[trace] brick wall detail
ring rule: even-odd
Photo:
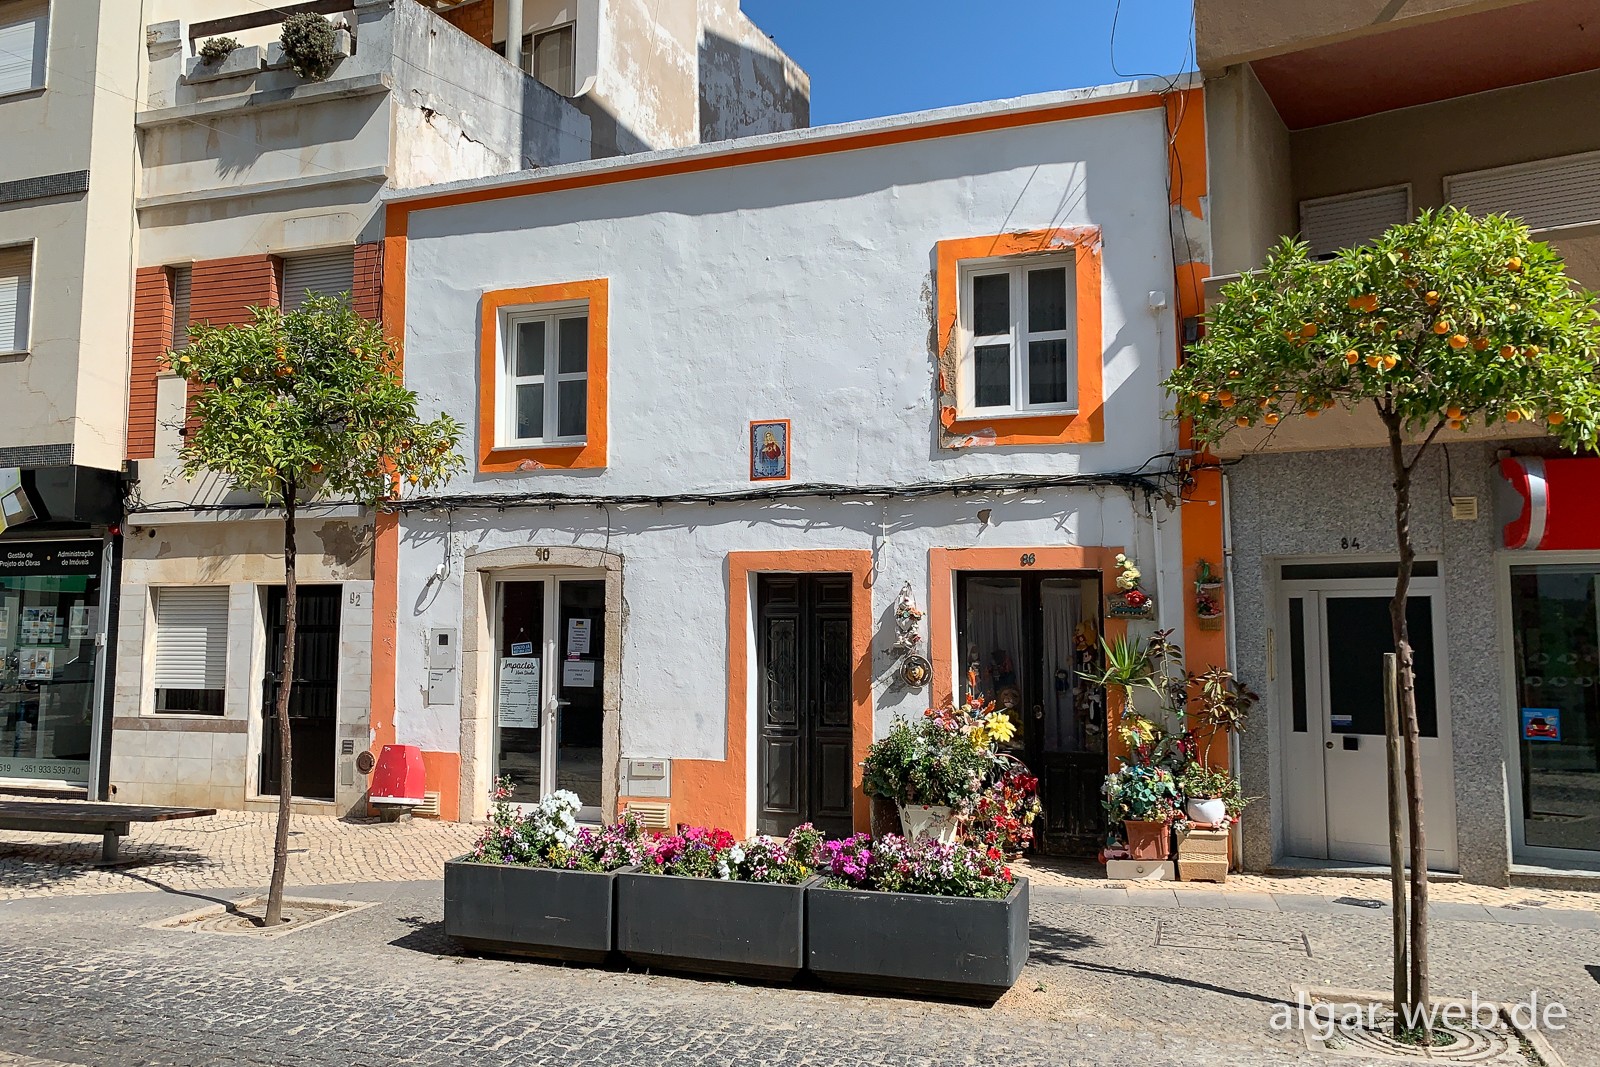
[[[477,0],[439,13],[440,18],[462,30],[481,44],[491,48],[493,44],[494,0]]]
[[[275,256],[256,255],[198,262],[193,265],[191,277],[191,322],[204,322],[213,326],[234,325],[253,321],[248,309],[252,306],[277,306],[279,302],[279,262]],[[191,382],[188,389],[189,409],[192,418],[193,402],[199,389]]]

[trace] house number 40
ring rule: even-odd
[[[1020,558],[1020,566],[1031,566],[1035,564],[1036,558],[1034,553],[1023,553]]]

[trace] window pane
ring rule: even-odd
[[[515,331],[515,374],[519,377],[541,375],[545,373],[545,322],[540,320],[517,323]]]
[[[1369,596],[1327,597],[1325,611],[1326,631],[1330,636],[1326,664],[1332,733],[1384,736],[1383,655],[1394,651],[1388,597]],[[1416,705],[1421,737],[1437,737],[1438,700],[1434,664],[1431,599],[1413,596],[1407,600],[1407,628],[1413,651]]]
[[[976,346],[974,353],[974,407],[1000,407],[1009,406],[1011,402],[1011,389],[1010,347],[1006,345]]]
[[[1029,377],[1028,381],[1029,403],[1036,405],[1056,405],[1069,403],[1071,399],[1071,363],[1067,341],[1063,340],[1035,341],[1029,343]]]
[[[1028,271],[1028,326],[1030,333],[1067,329],[1066,268],[1049,268]]]
[[[973,278],[973,333],[979,337],[1010,333],[1010,277],[1002,274],[981,276]]]
[[[587,365],[587,338],[588,326],[586,317],[560,319],[558,326],[558,370],[562,373],[573,373],[586,371]]]
[[[531,50],[533,58],[532,72],[536,78],[557,93],[567,97],[573,95],[574,89],[573,56],[574,36],[572,26],[567,26],[539,34],[534,37]]]
[[[544,435],[544,386],[540,384],[517,386],[516,405],[516,438],[524,440],[535,439],[542,439]]]
[[[587,380],[574,380],[560,383],[558,390],[558,437],[576,437],[585,435]]]
[[[1290,599],[1290,640],[1292,707],[1292,730],[1298,733],[1306,733],[1308,729],[1308,702],[1305,647],[1304,598],[1296,597]]]

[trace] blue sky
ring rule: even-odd
[[[1172,75],[1190,63],[1191,0],[1122,0],[1115,36],[1115,65],[1112,60],[1112,23],[1118,0],[757,0],[743,0],[742,10],[811,75],[813,125],[818,125],[1119,80],[1118,70],[1127,75]]]

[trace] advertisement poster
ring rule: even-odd
[[[593,688],[595,683],[595,661],[589,660],[568,660],[563,663],[562,682],[563,687],[584,688]]]
[[[68,640],[85,640],[90,634],[92,609],[88,605],[80,603],[71,605],[69,612],[69,619],[67,633]]]
[[[19,680],[40,682],[53,680],[53,672],[54,650],[48,648],[23,649],[19,653],[19,665],[18,676]]]
[[[503,657],[500,662],[499,687],[499,723],[500,727],[525,728],[539,728],[540,661],[536,659]]]
[[[20,644],[48,644],[55,640],[58,617],[57,609],[53,607],[29,607],[22,610]]]
[[[591,632],[592,620],[588,618],[573,618],[568,621],[567,642],[566,654],[568,658],[573,658],[589,653],[591,646]]]
[[[1521,708],[1522,739],[1526,741],[1560,742],[1561,738],[1560,721],[1560,710],[1553,708]]]

